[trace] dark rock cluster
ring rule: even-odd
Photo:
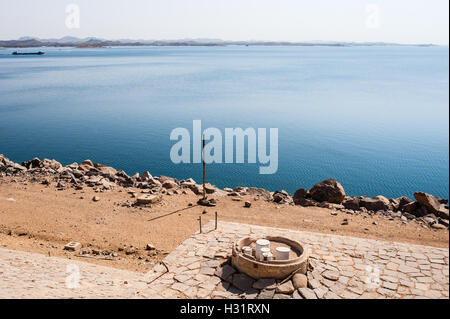
[[[248,195],[253,196],[255,200],[263,200],[280,204],[322,207],[341,211],[351,214],[364,213],[382,215],[392,218],[399,218],[405,223],[411,220],[419,220],[434,228],[449,228],[449,211],[448,200],[444,199],[422,192],[414,193],[415,201],[407,197],[393,198],[389,199],[383,196],[369,197],[361,196],[357,197],[347,196],[343,187],[339,182],[333,179],[327,179],[316,184],[309,190],[302,188],[297,190],[292,197],[285,189],[273,192],[260,188],[252,187],[241,187],[220,189],[210,184],[205,184],[205,192],[209,194],[233,196],[233,200],[240,201],[242,196]],[[8,176],[13,177],[18,176],[27,177],[34,181],[48,185],[54,182],[59,190],[69,187],[80,189],[84,187],[92,187],[99,192],[110,190],[117,186],[139,188],[150,194],[186,194],[189,190],[198,195],[203,194],[203,186],[195,182],[192,178],[181,180],[165,176],[153,177],[149,172],[139,173],[129,176],[123,171],[87,160],[79,164],[75,163],[65,166],[55,160],[35,158],[20,165],[11,161],[0,154],[0,177]],[[245,207],[250,208],[251,204],[246,203]]]

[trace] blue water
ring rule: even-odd
[[[231,47],[147,47],[91,49],[43,48],[44,56],[12,56],[10,49],[0,50],[0,152],[18,163],[35,157],[54,158],[66,165],[88,159],[123,169],[130,174],[147,170],[153,174],[201,180],[201,164],[172,164],[168,154],[173,143],[169,139],[170,131],[178,126],[192,130],[192,120],[201,119],[203,127],[279,128],[279,169],[275,175],[259,175],[259,164],[211,164],[207,169],[208,180],[220,187],[244,185],[263,187],[272,190],[283,189],[292,192],[301,187],[308,188],[324,178],[337,178],[350,195],[410,196],[418,190],[449,198],[449,49],[445,47]]]

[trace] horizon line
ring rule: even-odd
[[[106,41],[113,41],[124,42],[122,41],[138,42],[142,41],[149,42],[163,42],[186,41],[191,41],[217,43],[225,42],[234,43],[250,43],[254,42],[261,43],[277,43],[300,44],[305,44],[309,43],[316,44],[382,44],[391,45],[418,46],[422,45],[435,46],[449,46],[449,43],[435,43],[431,42],[427,43],[407,43],[395,42],[373,41],[355,41],[321,40],[257,40],[253,39],[241,40],[227,40],[219,38],[207,38],[195,37],[189,38],[167,39],[123,38],[103,38],[95,36],[78,37],[76,36],[65,35],[60,37],[42,37],[36,36],[21,36],[17,38],[4,39],[0,39],[1,42],[14,41],[28,41],[32,40],[43,41],[57,41],[62,40],[65,38],[69,38],[87,41],[91,40]]]

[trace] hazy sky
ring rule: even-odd
[[[0,39],[14,39],[24,36],[34,36],[42,38],[50,38],[66,36],[89,37],[89,36],[112,39],[126,38],[133,39],[172,39],[195,38],[218,38],[226,40],[274,40],[297,41],[325,40],[330,41],[377,41],[407,43],[425,43],[448,44],[449,32],[449,0],[269,0],[74,0],[70,1],[58,0],[0,0]],[[77,26],[76,12],[71,6],[68,14],[66,10],[68,4],[76,4],[79,8],[79,28],[72,28]]]

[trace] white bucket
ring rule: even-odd
[[[255,256],[257,260],[261,260],[261,248],[269,248],[270,250],[270,243],[268,240],[264,239],[260,239],[256,241],[256,243]]]
[[[244,246],[243,248],[242,246],[242,251],[244,254],[245,255],[252,256],[253,252],[253,249],[249,246]]]
[[[263,258],[264,261],[269,261],[273,260],[273,256],[271,252],[264,252],[263,254],[262,252]]]
[[[286,247],[277,247],[276,250],[276,260],[289,260],[290,258],[290,248]]]
[[[270,253],[270,249],[267,247],[262,247],[260,250],[260,256],[259,260],[262,261],[264,261],[266,255],[266,258]]]

